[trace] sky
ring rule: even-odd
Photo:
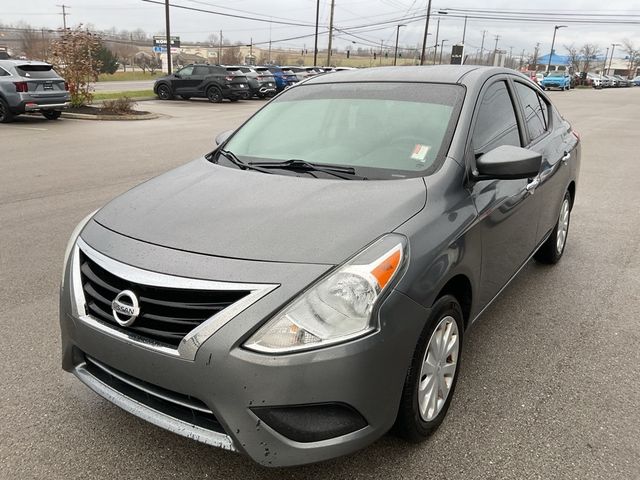
[[[88,24],[98,29],[142,29],[152,34],[164,33],[164,7],[141,0],[31,0],[19,2],[12,0],[0,0],[0,23],[5,25],[24,22],[38,28],[57,28],[62,26],[61,3],[69,5],[67,21],[69,25]],[[579,47],[588,42],[597,44],[603,52],[609,45],[629,39],[640,49],[640,4],[629,0],[565,0],[561,2],[554,0],[519,0],[483,2],[480,8],[475,0],[432,0],[432,13],[446,8],[455,9],[517,10],[535,16],[541,12],[554,12],[561,14],[621,15],[637,23],[621,25],[568,24],[568,28],[559,29],[555,49],[558,54],[565,54],[564,45],[574,44]],[[183,43],[190,41],[204,41],[213,32],[223,31],[223,36],[233,42],[254,43],[273,41],[314,33],[313,26],[293,26],[253,21],[173,8],[171,12],[171,33],[180,36]],[[549,18],[541,22],[516,22],[469,18],[467,23],[466,44],[470,52],[481,47],[482,32],[486,31],[484,47],[486,51],[495,47],[495,36],[499,35],[498,48],[508,51],[513,47],[513,56],[519,56],[523,50],[529,54],[540,41],[540,55],[549,53],[556,18]],[[240,15],[253,15],[280,21],[313,25],[315,21],[316,0],[170,0],[174,4]],[[348,31],[351,27],[426,13],[427,0],[335,0],[334,26]],[[360,39],[337,31],[333,44],[342,49],[348,46],[368,48],[374,44],[394,45],[397,26],[393,23],[372,28],[368,31],[353,31]],[[439,39],[451,44],[462,41],[464,18],[441,17]],[[424,19],[408,22],[400,30],[400,45],[413,46],[421,44],[424,30]],[[273,46],[313,49],[313,37],[277,42]],[[320,30],[327,30],[331,0],[320,0]],[[430,34],[427,46],[435,43],[436,18],[432,18],[429,30]],[[326,48],[328,35],[320,35],[319,48]],[[616,57],[623,57],[622,47],[618,47]]]

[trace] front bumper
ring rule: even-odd
[[[156,272],[161,263],[175,275],[186,275],[185,265],[192,269],[188,276],[202,279],[205,271],[228,277],[215,280],[236,281],[240,271],[259,281],[279,279],[280,287],[239,313],[199,345],[193,359],[148,348],[107,332],[85,321],[74,310],[72,276],[68,266],[61,292],[62,365],[64,369],[71,372],[100,395],[131,413],[171,431],[211,445],[244,453],[263,465],[280,466],[310,463],[350,453],[367,445],[383,435],[394,423],[405,377],[417,339],[429,312],[399,292],[391,291],[377,311],[380,328],[377,332],[341,345],[288,355],[265,355],[246,350],[241,347],[250,332],[330,267],[317,265],[273,264],[198,256],[154,246],[106,232],[92,222],[83,233],[84,241],[112,257],[114,245],[118,245],[119,261]],[[260,419],[257,408],[281,407],[324,404],[349,406],[365,420],[366,426],[348,433],[318,441],[296,441]],[[143,404],[92,374],[87,362],[88,358],[142,384],[183,397],[198,399],[219,422],[220,429],[207,429]]]

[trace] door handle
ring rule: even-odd
[[[565,152],[564,156],[561,159],[562,163],[566,165],[568,161],[571,157],[571,153],[569,152]]]
[[[527,192],[532,195],[534,194],[536,188],[539,186],[540,182],[540,178],[536,177],[529,183],[525,187]]]

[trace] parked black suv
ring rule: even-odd
[[[215,103],[220,103],[224,98],[234,101],[241,99],[246,99],[250,97],[250,89],[246,77],[242,75],[234,75],[230,73],[223,67],[215,65],[201,64],[193,64],[184,67],[173,74],[157,79],[154,85],[154,92],[161,100],[169,100],[177,96],[187,100],[192,97],[204,97]]]

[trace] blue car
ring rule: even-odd
[[[275,79],[276,86],[276,90],[279,92],[292,85],[298,82],[298,78],[295,73],[290,70],[279,67],[273,66],[269,66],[268,69],[273,75]]]
[[[553,71],[543,78],[540,85],[544,90],[548,90],[552,88],[557,88],[563,90],[569,90],[571,86],[571,79],[568,73],[563,71]]]

